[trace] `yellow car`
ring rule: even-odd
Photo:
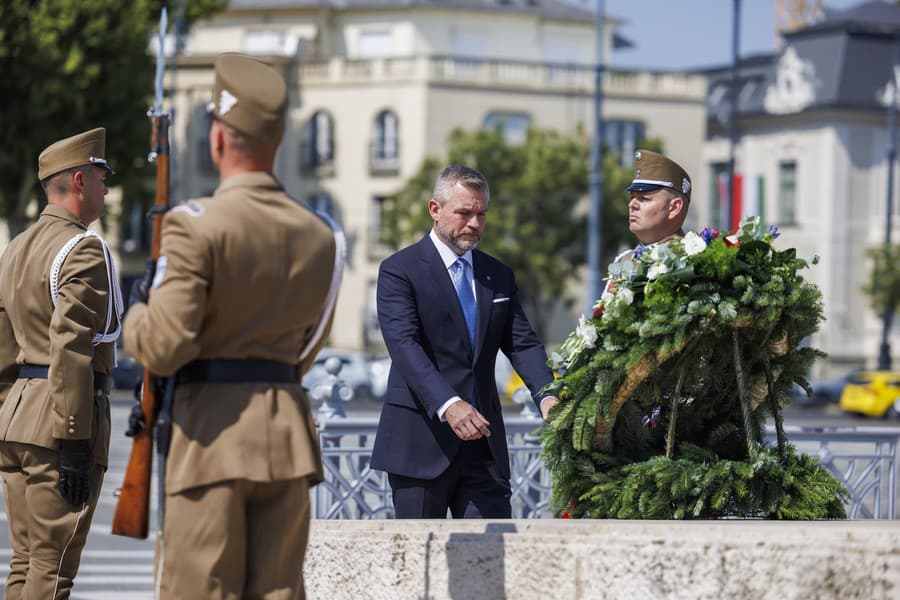
[[[876,417],[900,417],[900,372],[894,371],[860,371],[855,374],[844,387],[840,399],[839,406],[846,411]]]

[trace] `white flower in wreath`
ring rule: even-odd
[[[601,305],[614,295],[612,291],[617,284],[617,280],[613,278],[608,280],[605,286],[600,299],[597,301],[593,307],[595,309],[599,308]]]
[[[585,316],[581,315],[579,318],[578,324],[576,328],[576,332],[588,348],[593,348],[597,339],[598,335],[594,325],[588,322]]]
[[[655,244],[651,249],[650,253],[650,257],[653,262],[659,262],[663,261],[672,256],[672,253],[667,244]]]
[[[651,265],[648,271],[647,276],[648,280],[655,280],[661,275],[667,273],[670,269],[665,263],[661,262]]]
[[[630,288],[626,287],[622,287],[616,294],[618,301],[628,305],[632,304],[634,298],[634,294]]]
[[[693,256],[702,252],[706,249],[706,242],[698,235],[694,232],[690,230],[683,239],[684,250],[688,256]]]
[[[610,265],[608,270],[609,276],[613,279],[629,279],[634,274],[635,268],[633,261],[630,258],[625,260],[617,260]]]

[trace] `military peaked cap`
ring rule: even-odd
[[[635,172],[633,181],[626,191],[650,191],[662,188],[670,188],[690,200],[692,186],[690,177],[682,167],[667,157],[655,152],[641,149],[635,152],[634,168]]]
[[[38,158],[39,165],[38,178],[42,181],[55,174],[74,167],[85,165],[93,165],[104,168],[111,173],[115,173],[105,158],[105,128],[100,127],[55,142],[42,151]]]
[[[225,53],[215,59],[215,79],[213,95],[212,114],[217,118],[245,134],[264,141],[275,141],[281,139],[285,126],[287,99],[287,89],[283,78],[272,68],[254,59],[238,53]]]

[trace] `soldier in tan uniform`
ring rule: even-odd
[[[647,150],[637,150],[635,154],[634,170],[635,174],[633,181],[626,190],[630,192],[629,211],[629,228],[642,244],[656,243],[677,235],[683,236],[682,227],[688,213],[692,187],[690,178],[684,169],[666,156]]]
[[[12,554],[4,598],[69,598],[107,464],[110,427],[108,392],[121,311],[121,295],[110,253],[104,241],[86,227],[104,213],[105,179],[111,170],[105,159],[105,129],[99,128],[59,141],[45,149],[39,157],[39,178],[49,201],[35,224],[14,239],[5,251],[0,266],[0,468],[4,482]]]
[[[625,190],[631,193],[628,205],[630,231],[636,236],[641,244],[635,249],[628,249],[615,258],[609,269],[611,277],[607,281],[602,298],[610,297],[612,289],[619,280],[631,277],[637,268],[639,255],[643,252],[643,246],[665,242],[683,237],[684,233],[682,228],[689,209],[692,186],[690,177],[682,167],[668,157],[652,151],[640,149],[634,155],[634,177],[632,183]]]
[[[271,68],[242,55],[225,54],[215,61],[214,118],[210,133],[211,156],[220,173],[220,184],[212,197],[189,201],[166,214],[162,229],[161,254],[152,281],[136,287],[149,287],[149,299],[131,306],[124,327],[125,349],[155,374],[175,377],[172,438],[165,471],[165,508],[162,539],[157,545],[157,586],[163,599],[266,598],[304,598],[302,569],[310,519],[309,487],[323,480],[321,460],[307,396],[298,382],[316,354],[307,350],[322,343],[331,321],[323,316],[334,301],[335,234],[320,217],[288,196],[271,172],[284,128],[287,98],[285,81]]]

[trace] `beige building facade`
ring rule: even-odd
[[[348,235],[350,256],[329,345],[377,352],[381,341],[375,318],[374,289],[379,262],[388,254],[378,243],[382,204],[415,174],[426,156],[444,157],[447,134],[456,127],[472,130],[499,124],[510,139],[523,138],[529,126],[592,135],[594,31],[593,14],[554,0],[395,2],[328,2],[257,2],[234,0],[228,10],[195,26],[168,84],[174,91],[174,186],[180,199],[209,194],[218,183],[208,157],[206,105],[211,101],[212,61],[222,51],[248,52],[280,69],[290,84],[291,104],[289,123],[275,173],[292,195],[336,216]],[[605,73],[603,107],[607,140],[629,158],[640,136],[661,138],[666,150],[691,172],[699,172],[706,117],[706,85],[703,76],[681,73],[609,71]],[[606,53],[613,49],[615,21],[606,24]]]
[[[899,79],[892,47],[900,30],[900,7],[870,2],[831,16],[820,23],[789,35],[781,53],[744,62],[739,71],[739,142],[736,147],[736,172],[743,176],[743,213],[749,202],[768,225],[778,226],[782,232],[781,247],[796,247],[800,256],[819,255],[820,261],[807,275],[822,290],[826,321],[811,343],[828,353],[831,361],[820,363],[826,370],[815,377],[837,376],[856,366],[875,367],[883,325],[862,290],[872,266],[866,252],[884,242],[887,223],[888,165],[888,107]],[[702,223],[724,226],[722,173],[731,152],[725,125],[719,118],[727,104],[728,71],[711,73],[709,83],[709,136],[704,144],[697,186],[706,199],[693,208]],[[892,241],[900,240],[900,186],[894,165]],[[900,355],[900,326],[896,318],[889,337],[894,357]]]

